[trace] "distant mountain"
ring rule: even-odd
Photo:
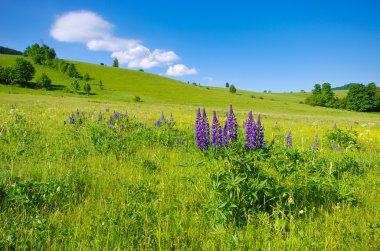
[[[0,47],[0,54],[16,55],[22,55],[23,53],[19,51],[9,48],[1,46]]]
[[[349,83],[351,84],[347,84],[339,87],[332,88],[332,90],[349,90],[353,84],[354,85],[356,84],[354,83]]]

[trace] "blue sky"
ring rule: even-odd
[[[117,57],[124,67],[139,69],[181,80],[216,86],[224,86],[226,82],[234,84],[237,88],[257,91],[270,90],[279,92],[288,91],[310,90],[315,83],[330,82],[334,87],[352,82],[380,84],[380,2],[364,0],[360,1],[272,1],[167,1],[163,0],[147,1],[138,0],[130,1],[52,1],[43,0],[39,1],[1,0],[0,31],[0,45],[20,50],[33,43],[45,43],[54,48],[60,58],[112,65],[113,57]]]

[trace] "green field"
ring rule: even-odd
[[[254,250],[330,250],[349,249],[380,250],[380,113],[362,113],[310,106],[300,103],[309,94],[295,93],[258,93],[238,90],[236,94],[230,94],[226,88],[195,86],[149,73],[78,62],[74,62],[80,74],[89,73],[91,77],[92,96],[68,93],[61,89],[74,81],[62,73],[44,66],[35,65],[37,78],[43,71],[51,78],[57,90],[48,91],[0,85],[0,250],[50,249],[55,250],[134,250],[138,249],[221,250],[231,249]],[[197,107],[205,107],[211,125],[212,111],[216,110],[219,120],[223,124],[229,104],[233,105],[239,127],[238,142],[219,150],[211,149],[203,153],[196,148],[194,125]],[[251,151],[244,150],[244,123],[250,110],[261,115],[267,149]],[[357,144],[342,145],[341,151],[333,149],[327,136],[334,124],[344,132],[356,132]],[[153,125],[162,113],[168,118],[172,114],[175,124],[171,127],[164,126],[157,128]],[[0,55],[0,66],[11,66],[17,56]],[[285,149],[285,135],[291,130],[293,137],[293,150]],[[126,116],[107,127],[108,118],[114,115],[114,110]],[[255,202],[252,211],[243,215],[239,209],[247,206],[248,196]],[[69,117],[73,112],[77,123],[83,111],[83,124],[69,124]],[[316,132],[319,137],[319,150],[312,150]],[[270,199],[262,204],[250,195]],[[100,79],[106,88],[102,91],[98,85]],[[143,102],[133,102],[135,96],[140,96]],[[98,123],[99,111],[104,119]],[[274,138],[274,146],[268,146]],[[78,108],[80,116],[75,115]]]

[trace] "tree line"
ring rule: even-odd
[[[17,58],[13,66],[4,67],[0,66],[0,83],[11,85],[17,84],[23,86],[51,89],[52,85],[51,86],[52,80],[43,72],[40,77],[37,78],[36,83],[30,83],[36,73],[34,66],[27,60],[23,58]],[[86,73],[81,77],[74,64],[66,62],[65,60],[57,58],[55,50],[44,44],[40,45],[36,43],[25,49],[23,56],[31,58],[34,64],[41,65],[60,71],[72,78],[78,79],[82,79],[85,81],[90,81],[91,79],[90,75]],[[75,83],[71,85],[72,91],[69,92],[77,92],[80,86],[77,80],[74,80]],[[89,84],[85,83],[83,86],[83,91],[89,95],[91,88]]]
[[[315,106],[329,107],[331,108],[352,110],[362,112],[380,112],[380,90],[375,83],[370,83],[367,85],[355,83],[349,84],[350,87],[346,96],[342,98],[337,98],[332,90],[330,83],[325,83],[321,85],[319,84],[314,85],[311,96],[307,97],[305,103]]]

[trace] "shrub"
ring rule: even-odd
[[[76,80],[74,80],[71,84],[71,88],[73,92],[78,92],[80,89],[80,85],[78,81]]]
[[[89,83],[85,83],[83,86],[83,91],[88,95],[89,95],[91,91],[91,87]]]
[[[229,91],[232,93],[236,93],[237,90],[233,84],[231,84],[229,88]]]
[[[37,83],[37,87],[39,88],[43,88],[50,89],[51,87],[51,82],[52,82],[50,78],[44,73],[43,72],[39,78],[38,77]]]
[[[22,58],[17,58],[12,72],[12,84],[25,84],[30,81],[33,77],[35,73],[35,70],[32,64],[28,61]]]
[[[135,96],[133,100],[136,102],[142,102],[142,101],[141,97],[137,96]]]

